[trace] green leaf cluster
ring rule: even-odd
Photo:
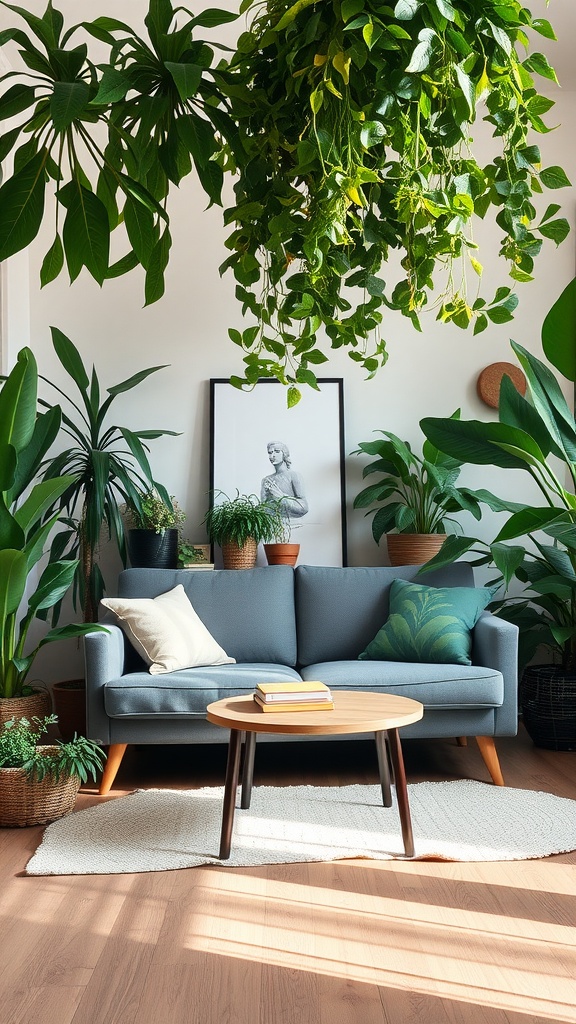
[[[245,154],[239,166],[234,205],[224,215],[234,229],[227,242],[231,252],[222,269],[232,267],[243,312],[254,315],[259,330],[236,339],[245,351],[245,384],[273,374],[295,386],[315,383],[316,366],[325,360],[318,333],[322,326],[332,348],[342,348],[372,376],[387,357],[381,325],[387,308],[401,311],[420,330],[420,314],[433,295],[437,318],[480,333],[490,324],[510,321],[518,300],[508,286],[485,298],[478,293],[482,270],[473,236],[473,220],[492,210],[502,231],[501,251],[514,281],[529,281],[544,236],[559,243],[568,232],[567,220],[555,216],[560,207],[552,205],[537,223],[532,193],[570,184],[561,167],[542,167],[539,149],[527,136],[548,131],[542,116],[554,104],[538,92],[534,76],[555,80],[555,73],[541,53],[525,56],[530,30],[554,39],[552,27],[515,0],[486,0],[480,11],[475,0],[400,0],[393,6],[369,0],[329,0],[321,5],[276,0],[243,4],[255,16],[228,68],[217,73],[218,84],[230,100]],[[481,166],[472,155],[470,133],[481,100],[500,152],[489,165]],[[395,281],[383,278],[391,253],[399,252],[403,278]],[[468,270],[477,285],[469,287]]]
[[[0,735],[0,768],[21,768],[25,770],[31,782],[40,781],[47,777],[55,781],[75,776],[85,783],[91,778],[95,782],[97,774],[102,768],[105,757],[104,751],[93,741],[78,735],[71,741],[65,743],[59,740],[55,741],[54,745],[46,746],[40,743],[41,738],[47,733],[48,726],[57,722],[57,715],[50,715],[41,720],[35,716],[30,719],[23,718],[18,720],[12,719],[4,723]]]
[[[244,495],[238,494],[232,499],[222,492],[217,492],[216,498],[225,499],[214,505],[209,509],[203,521],[210,541],[220,545],[231,541],[242,547],[250,537],[257,542],[270,542],[275,540],[282,525],[282,516],[277,502],[261,502],[256,495]]]
[[[168,504],[155,489],[139,494],[139,507],[128,502],[127,509],[127,521],[128,527],[133,529],[148,530],[161,534],[167,529],[178,528],[185,522],[186,516],[173,496],[169,497]]]
[[[153,490],[168,509],[172,508],[171,500],[163,485],[154,480],[148,457],[149,449],[148,441],[165,435],[178,436],[174,431],[158,429],[132,430],[109,421],[110,409],[117,397],[133,389],[164,366],[149,367],[110,387],[104,392],[95,367],[88,373],[77,347],[58,328],[52,327],[51,332],[54,349],[60,363],[74,386],[79,398],[42,377],[64,403],[62,430],[69,445],[42,465],[45,487],[60,481],[58,503],[60,520],[63,527],[54,538],[51,550],[52,558],[75,558],[73,599],[75,607],[82,607],[85,622],[96,621],[105,586],[96,553],[104,535],[115,542],[124,564],[126,560],[126,545],[120,506],[128,503],[137,515],[142,511],[142,494]],[[60,607],[57,603],[53,612],[53,621],[57,621]]]
[[[61,410],[57,405],[40,415],[37,411],[38,372],[34,354],[25,347],[19,352],[16,364],[2,385],[0,392],[0,696],[7,698],[23,695],[25,681],[38,650],[52,641],[83,635],[87,627],[75,625],[52,629],[30,650],[27,645],[29,629],[36,618],[44,619],[49,609],[60,602],[71,586],[77,567],[77,561],[63,558],[52,551],[43,569],[39,567],[51,535],[59,520],[58,505],[75,478],[63,472],[50,478],[39,479],[43,461],[60,430]]]
[[[480,504],[475,492],[456,486],[463,462],[443,453],[428,440],[424,442],[421,456],[414,452],[409,444],[389,431],[378,431],[385,439],[360,443],[354,454],[365,454],[376,457],[363,468],[363,478],[377,476],[377,482],[368,485],[356,495],[353,505],[355,509],[369,508],[365,515],[373,515],[372,532],[375,542],[379,543],[383,535],[391,532],[424,534],[447,533],[447,527],[458,525],[450,514],[464,510],[470,511],[477,520],[481,517]],[[451,419],[458,419],[460,414],[458,409]]]
[[[427,418],[420,422],[427,439],[448,455],[467,463],[523,470],[533,478],[542,496],[541,506],[529,507],[505,500],[484,490],[476,495],[494,511],[510,513],[508,519],[492,543],[486,544],[473,538],[449,538],[440,554],[429,563],[430,568],[449,562],[471,550],[480,554],[476,565],[494,565],[506,589],[514,578],[524,586],[526,596],[505,598],[495,607],[498,613],[520,625],[521,663],[527,664],[540,644],[545,644],[569,671],[576,670],[576,422],[562,390],[561,383],[547,365],[516,342],[510,342],[527,380],[527,396],[519,395],[508,376],[502,378],[497,422],[463,421]],[[553,305],[543,327],[543,344],[550,363],[575,382],[576,321],[572,315],[576,301],[576,278]]]

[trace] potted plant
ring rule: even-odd
[[[297,562],[301,544],[291,542],[292,529],[297,529],[298,525],[293,524],[288,516],[282,514],[281,507],[283,501],[279,501],[277,510],[278,514],[273,516],[273,540],[263,545],[267,561],[269,565],[285,564],[294,566]]]
[[[207,513],[203,522],[206,528],[210,541],[219,545],[222,550],[224,568],[231,569],[251,568],[255,565],[258,545],[261,541],[273,541],[277,527],[278,513],[274,504],[259,501],[256,495],[237,495],[232,500],[223,492],[217,492],[216,496],[225,500],[213,505]]]
[[[61,601],[72,584],[77,566],[76,560],[56,558],[52,549],[42,569],[39,564],[44,559],[49,538],[61,518],[56,506],[73,482],[73,476],[63,474],[38,481],[38,471],[60,429],[61,409],[53,407],[41,415],[37,409],[38,372],[34,354],[26,347],[18,353],[17,362],[0,389],[0,587],[0,718],[5,719],[38,713],[32,701],[36,694],[33,686],[28,683],[29,672],[38,651],[47,644],[62,639],[81,636],[95,627],[89,624],[54,627],[30,645],[30,628],[35,620],[46,618],[50,609]],[[44,697],[41,713],[47,711]]]
[[[48,823],[68,813],[73,809],[81,782],[86,782],[90,776],[95,781],[97,772],[103,767],[105,753],[94,742],[83,737],[75,737],[72,741],[47,744],[40,742],[50,726],[57,722],[57,715],[49,715],[41,719],[36,716],[5,722],[0,730],[0,827],[20,827]]]
[[[561,384],[549,367],[516,342],[510,342],[529,384],[526,399],[520,395],[506,375],[501,382],[498,422],[460,421],[425,418],[420,425],[429,439],[446,453],[469,463],[524,470],[530,474],[544,500],[540,506],[526,506],[483,492],[483,499],[493,510],[511,513],[493,543],[487,544],[473,538],[452,537],[429,568],[473,551],[479,554],[477,565],[495,564],[506,587],[515,579],[524,587],[521,596],[507,595],[494,609],[520,627],[521,704],[525,726],[536,745],[557,750],[576,750],[576,498],[576,422],[563,394]],[[550,363],[572,382],[576,381],[576,278],[564,291],[545,318],[542,333],[543,349]],[[541,645],[552,657],[549,664],[529,664]]]
[[[99,565],[98,550],[103,539],[113,540],[125,566],[126,562],[125,533],[119,506],[131,500],[138,507],[140,491],[154,487],[166,502],[170,500],[163,487],[154,482],[148,458],[148,441],[164,435],[176,436],[174,431],[153,429],[133,430],[109,422],[111,408],[117,397],[133,389],[163,367],[156,366],[138,372],[129,378],[104,390],[94,366],[89,374],[77,348],[59,329],[52,327],[51,332],[55,354],[79,395],[76,401],[69,391],[42,377],[66,405],[62,413],[62,428],[69,441],[68,447],[43,464],[44,481],[67,480],[59,496],[59,520],[63,527],[53,538],[51,557],[74,559],[73,604],[82,610],[84,622],[97,621],[99,603],[105,592],[105,582]],[[83,678],[61,680],[52,687],[53,698],[63,735],[67,738],[85,730],[85,687]],[[52,613],[53,625],[58,621],[60,606],[56,601]],[[43,406],[50,408],[49,403],[42,401]]]
[[[144,492],[138,492],[126,505],[127,540],[129,561],[133,567],[177,568],[180,528],[187,517],[173,496],[167,499],[163,498],[155,487]]]
[[[150,0],[141,32],[110,16],[69,26],[51,2],[41,17],[6,4],[19,18],[0,38],[16,42],[22,65],[0,77],[8,86],[0,110],[9,127],[0,137],[3,154],[18,153],[0,191],[0,262],[29,245],[54,206],[44,202],[47,187],[58,181],[53,240],[40,271],[45,285],[67,267],[73,281],[84,266],[98,283],[143,266],[146,304],[161,298],[171,243],[167,196],[194,169],[211,203],[220,203],[224,172],[235,174],[234,199],[224,216],[231,229],[223,269],[232,268],[243,313],[250,312],[255,322],[228,334],[244,353],[246,382],[272,376],[289,385],[288,403],[298,402],[300,385],[316,386],[315,369],[327,359],[318,341],[323,326],[333,347],[345,349],[371,376],[387,359],[380,325],[389,305],[419,326],[419,315],[436,289],[435,273],[448,267],[441,303],[430,303],[441,321],[480,331],[511,319],[517,300],[510,287],[499,287],[492,298],[474,294],[465,277],[483,275],[472,223],[493,211],[503,234],[500,252],[514,282],[531,281],[534,260],[545,238],[561,243],[570,228],[554,203],[538,218],[533,193],[570,185],[563,168],[546,166],[530,134],[550,131],[543,118],[554,102],[538,92],[538,79],[557,80],[544,54],[526,52],[531,31],[554,39],[552,26],[516,0],[485,0],[480,11],[474,0],[400,0],[388,5],[353,0],[244,2],[240,9],[249,19],[229,60],[221,59],[197,32],[235,20],[238,14],[209,8],[195,16],[168,0]],[[478,109],[492,132],[496,151],[490,164],[476,161],[469,140]],[[110,235],[125,230],[129,247],[125,255],[110,266]],[[398,255],[400,275],[384,273],[391,250]],[[98,56],[88,53],[94,38]]]
[[[366,515],[373,515],[372,532],[376,544],[386,534],[390,565],[424,564],[436,554],[445,541],[448,527],[457,525],[451,514],[463,510],[470,511],[477,520],[481,517],[480,504],[475,492],[456,486],[462,464],[459,459],[444,454],[429,441],[424,441],[421,456],[414,452],[409,444],[389,431],[378,431],[384,439],[360,443],[354,454],[365,454],[376,457],[363,468],[363,478],[377,476],[377,482],[368,485],[356,495],[353,505],[354,509],[367,508]],[[460,414],[458,409],[451,418],[457,420]]]

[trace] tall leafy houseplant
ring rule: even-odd
[[[230,329],[230,338],[244,351],[245,375],[236,384],[272,375],[289,384],[288,403],[298,402],[300,384],[316,385],[315,368],[327,359],[320,346],[323,327],[332,348],[343,348],[372,375],[387,358],[381,323],[387,307],[401,311],[419,328],[419,315],[433,292],[437,318],[476,330],[511,319],[517,299],[507,285],[486,299],[466,281],[468,269],[476,282],[483,271],[472,233],[472,220],[493,210],[502,233],[501,252],[514,281],[528,281],[544,237],[560,243],[569,229],[555,202],[537,219],[532,193],[569,184],[562,167],[542,165],[540,151],[528,134],[548,131],[543,117],[554,103],[537,91],[536,79],[557,77],[543,53],[526,53],[529,31],[554,39],[552,26],[515,0],[460,0],[400,0],[389,6],[370,0],[268,0],[244,0],[241,9],[251,20],[229,61],[216,59],[213,47],[195,36],[198,29],[218,27],[237,16],[211,8],[195,16],[168,0],[150,0],[143,33],[116,18],[99,17],[65,29],[62,14],[49,2],[42,18],[5,3],[26,25],[0,32],[0,43],[15,42],[23,66],[1,79],[7,88],[0,101],[0,120],[15,119],[0,139],[0,159],[14,152],[14,169],[1,188],[0,261],[28,245],[40,231],[48,183],[57,195],[54,240],[41,267],[43,284],[58,276],[65,263],[73,281],[83,266],[99,281],[144,266],[146,303],[162,296],[171,243],[166,201],[171,183],[178,185],[194,167],[211,203],[219,203],[224,172],[236,172],[235,200],[224,219],[233,227],[222,269],[232,268],[243,313],[254,319],[244,330]],[[480,100],[501,151],[483,167],[470,152],[470,130]],[[120,260],[110,266],[110,233],[118,228],[126,231],[129,249]],[[383,270],[393,252],[401,262],[400,278]],[[97,62],[81,37],[100,46]]]
[[[372,534],[378,545],[383,535],[394,531],[400,534],[425,535],[444,535],[454,522],[451,517],[453,513],[464,510],[470,511],[477,520],[481,517],[480,505],[477,493],[457,485],[462,463],[438,450],[429,440],[424,442],[421,456],[412,450],[411,446],[392,432],[380,431],[384,439],[360,443],[356,454],[367,454],[376,457],[363,468],[363,477],[380,477],[377,481],[370,484],[358,493],[354,500],[354,509],[368,508],[366,515],[373,515]],[[460,416],[459,410],[451,418],[456,419]]]
[[[548,366],[514,341],[512,347],[528,380],[528,396],[523,398],[505,375],[501,384],[498,422],[456,421],[428,418],[420,423],[429,440],[450,455],[470,463],[524,470],[531,475],[542,497],[541,504],[527,507],[486,493],[484,499],[492,509],[511,514],[491,545],[466,537],[450,537],[435,563],[452,560],[471,550],[479,553],[477,564],[495,564],[506,586],[515,578],[525,587],[523,596],[506,598],[500,605],[499,613],[520,626],[520,658],[525,666],[542,644],[551,652],[556,668],[547,674],[554,680],[565,674],[559,690],[573,694],[568,716],[572,749],[576,749],[576,549],[576,423],[559,381]],[[543,325],[543,348],[548,359],[569,381],[576,382],[576,278],[554,304]]]
[[[49,537],[59,520],[55,507],[73,481],[67,474],[38,482],[37,476],[40,465],[58,434],[61,418],[60,408],[55,407],[40,415],[37,411],[38,371],[31,349],[25,348],[19,352],[16,364],[2,385],[0,392],[0,698],[24,697],[32,692],[26,681],[37,652],[45,645],[60,639],[82,636],[90,627],[74,624],[49,630],[30,650],[27,644],[30,628],[36,618],[45,618],[48,610],[61,600],[71,586],[77,565],[76,561],[51,558],[42,569],[39,564],[43,558]]]
[[[106,586],[97,560],[97,550],[105,527],[108,539],[115,541],[124,564],[126,560],[124,529],[119,506],[127,502],[139,510],[141,492],[155,488],[171,509],[170,499],[163,486],[154,481],[148,458],[146,442],[164,435],[176,436],[174,431],[149,429],[134,431],[109,422],[110,408],[117,397],[133,389],[162,367],[150,367],[107,389],[105,398],[95,368],[88,374],[77,348],[61,331],[52,326],[51,331],[54,348],[60,362],[78,392],[77,402],[62,388],[46,380],[66,404],[62,416],[63,431],[71,441],[71,445],[48,461],[43,467],[44,479],[53,481],[66,474],[66,486],[62,488],[59,500],[65,528],[56,535],[52,547],[53,557],[65,554],[78,560],[75,581],[75,604],[82,608],[85,622],[97,619],[99,602]]]

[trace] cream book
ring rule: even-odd
[[[266,713],[302,712],[313,711],[322,711],[331,710],[335,707],[332,700],[312,701],[296,701],[288,702],[284,701],[270,702],[264,702],[256,692],[254,698],[255,703]]]
[[[256,693],[265,703],[303,701],[314,701],[331,700],[331,692],[327,685],[318,681],[291,681],[278,683],[264,683],[256,685]]]

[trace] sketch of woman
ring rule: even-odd
[[[288,519],[297,519],[305,515],[309,509],[308,503],[305,497],[301,477],[291,468],[291,459],[287,445],[281,442],[268,442],[267,447],[269,459],[274,468],[274,472],[263,478],[261,485],[261,501],[280,500],[282,514]]]

